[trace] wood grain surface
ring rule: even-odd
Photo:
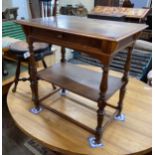
[[[109,15],[116,14],[124,15],[124,16],[132,18],[138,18],[140,19],[145,17],[149,11],[149,9],[143,8],[135,8],[119,7],[113,7],[101,6],[97,6],[92,10],[91,14],[101,14],[99,15],[105,14]]]
[[[71,16],[59,15],[55,17],[41,18],[40,18],[25,20],[18,20],[17,23],[22,25],[29,26],[37,28],[40,28],[48,30],[61,32],[65,33],[78,35],[87,37],[92,38],[102,39],[112,41],[118,41],[122,39],[135,34],[145,29],[148,26],[145,24],[139,24],[120,22],[111,21],[94,19],[88,19],[90,18]],[[63,36],[58,36],[61,37]]]
[[[152,114],[151,95],[151,88],[147,85],[133,78],[130,78],[124,103],[123,113],[127,114],[126,115],[126,122],[121,122],[113,121],[106,129],[103,134],[102,141],[105,147],[94,149],[90,148],[88,144],[87,139],[91,134],[57,115],[49,111],[44,109],[39,115],[35,115],[29,112],[29,110],[33,105],[31,98],[31,93],[30,89],[29,82],[20,82],[16,93],[12,93],[12,87],[10,89],[7,99],[9,110],[15,122],[22,131],[31,137],[37,140],[42,144],[54,150],[67,154],[67,155],[72,154],[99,155],[105,154],[106,155],[137,154],[141,154],[149,152],[151,150],[152,134],[151,128],[152,122],[151,118]],[[92,127],[92,128],[96,126],[96,103],[85,98],[79,96],[69,92],[68,93],[67,97],[60,97],[59,93],[50,97],[44,101],[46,104],[51,106],[84,123]],[[39,94],[40,98],[52,91],[51,85],[45,82],[41,81],[39,83]],[[108,102],[115,104],[118,99],[118,91]],[[110,72],[110,74],[120,77],[120,74],[114,72]],[[89,68],[100,72],[101,69],[94,67]],[[106,111],[111,111],[111,109],[107,107]]]

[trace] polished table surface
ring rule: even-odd
[[[65,32],[70,34],[74,34],[87,37],[107,40],[114,41],[119,41],[126,37],[130,36],[139,32],[147,27],[145,24],[144,24],[122,23],[110,21],[94,20],[83,17],[67,16],[61,15],[59,15],[55,17],[41,18],[40,18],[25,20],[19,20],[16,22],[22,25],[29,26],[37,28],[42,28],[48,30],[52,30],[60,32]]]
[[[86,53],[100,60],[105,64],[110,63],[110,57],[116,52],[133,44],[140,34],[147,26],[146,24],[136,24],[132,23],[118,22],[103,20],[90,19],[83,17],[67,16],[59,15],[55,17],[41,18],[25,20],[18,20],[17,23],[22,25],[27,38],[29,44],[35,41],[41,41],[62,46],[62,47],[66,47]],[[32,50],[30,48],[30,53]]]
[[[33,105],[31,98],[31,93],[29,85],[29,82],[20,82],[16,93],[12,93],[12,89],[11,87],[7,98],[7,102],[10,113],[18,127],[25,133],[29,136],[37,140],[42,144],[51,149],[60,152],[68,154],[66,155],[73,154],[97,155],[106,154],[104,155],[128,154],[142,154],[151,151],[152,145],[152,126],[152,113],[151,94],[152,90],[149,86],[134,78],[130,78],[129,81],[126,97],[124,101],[124,106],[123,111],[126,115],[126,121],[122,122],[113,121],[109,126],[104,132],[102,140],[104,145],[103,148],[92,149],[88,144],[87,139],[90,135],[90,133],[57,115],[45,109],[39,114],[35,115],[29,112],[29,110]],[[96,103],[76,95],[68,92],[68,97],[60,97],[59,93],[53,97],[53,96],[46,99],[46,104],[51,104],[54,108],[59,110],[73,117],[78,119],[82,122],[90,126],[94,127],[94,123],[96,120]],[[52,90],[51,85],[45,82],[41,81],[39,83],[39,91],[40,97],[44,96],[47,93]],[[117,92],[109,101],[114,104],[119,96]],[[95,70],[101,72],[101,69],[95,67],[91,67],[87,66],[87,68]],[[110,74],[120,77],[120,74],[115,72],[110,71]],[[87,105],[83,106],[83,103]]]

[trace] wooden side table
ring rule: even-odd
[[[126,120],[123,122],[113,121],[104,132],[103,136],[101,140],[104,144],[103,148],[92,149],[86,140],[90,134],[89,132],[79,127],[54,113],[53,113],[48,110],[44,109],[39,115],[34,115],[28,111],[33,107],[33,103],[31,99],[31,91],[29,85],[29,81],[25,83],[21,82],[16,93],[12,93],[12,88],[11,87],[7,98],[7,102],[10,113],[18,127],[25,133],[29,136],[33,138],[43,145],[53,150],[63,153],[67,155],[99,155],[104,154],[108,155],[125,154],[130,154],[141,155],[147,153],[151,151],[152,144],[152,135],[151,128],[152,120],[151,87],[134,78],[129,78],[128,90],[124,101],[125,105],[122,112],[126,114]],[[53,96],[51,96],[44,101],[46,105],[51,105],[55,109],[62,112],[69,116],[77,119],[91,127],[95,127],[96,117],[96,109],[97,111],[96,103],[74,94],[69,91],[67,96],[60,97],[59,92]],[[52,89],[50,84],[41,80],[39,83],[39,96],[42,97],[46,94],[50,93]],[[119,94],[117,92],[109,101],[113,106],[117,102]],[[121,77],[119,73],[110,71],[110,75]],[[102,70],[98,68],[94,67],[95,68],[90,67],[88,68],[97,71],[102,72]],[[107,110],[112,110],[108,108]]]
[[[56,113],[62,117],[66,119],[88,131],[94,135],[94,137],[90,137],[89,140],[90,146],[94,148],[104,146],[101,142],[102,133],[109,122],[115,117],[115,119],[124,120],[124,115],[122,115],[123,100],[125,95],[126,90],[126,86],[128,82],[128,72],[130,67],[130,63],[131,55],[133,47],[135,41],[138,37],[141,31],[148,27],[144,24],[140,24],[122,23],[110,21],[106,21],[94,20],[80,17],[64,16],[55,16],[57,17],[41,18],[26,20],[21,20],[16,23],[21,24],[27,37],[27,40],[29,44],[30,58],[30,79],[31,83],[32,95],[34,102],[35,107],[31,111],[36,114],[42,110],[41,107],[42,106],[47,109]],[[62,89],[62,94],[64,95],[66,89],[91,100],[96,102],[98,107],[97,112],[97,123],[95,123],[96,127],[91,128],[75,119],[69,117],[61,112],[54,110],[51,106],[44,103],[45,99],[57,92],[59,89],[41,98],[39,96],[38,91],[38,78],[47,82],[52,83],[58,86]],[[55,65],[50,68],[37,72],[35,64],[34,54],[32,44],[36,41],[41,41],[59,45],[63,47],[67,47],[73,49],[86,53],[100,60],[103,65],[102,70],[103,72],[99,74],[93,71],[86,70],[68,63],[65,60],[65,51],[62,47],[62,52],[61,63]],[[114,76],[109,76],[109,67],[110,63],[116,52],[126,47],[128,54],[124,68],[124,73],[122,78],[112,77]],[[120,94],[118,98],[118,102],[116,105],[112,105],[106,101],[115,94],[114,93],[118,90],[120,90]],[[115,110],[108,121],[104,118],[105,114],[105,107],[110,107]]]

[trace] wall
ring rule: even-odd
[[[12,0],[2,0],[2,11],[3,11],[7,8],[12,7]]]
[[[26,20],[29,16],[29,14],[28,10],[29,12],[28,7],[29,9],[28,5],[27,0],[12,0],[12,5],[14,6],[18,6],[19,7],[18,14],[18,19],[21,19],[19,18],[24,17]]]
[[[29,13],[28,2],[27,4],[28,0],[2,0],[2,8],[3,12],[6,8],[15,7],[19,7],[18,12],[18,17],[16,18],[20,19],[22,17],[26,18],[25,19],[29,18]]]

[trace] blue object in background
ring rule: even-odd
[[[151,1],[152,0],[130,0],[133,4],[134,2],[134,8],[139,8],[146,7],[150,7]]]

